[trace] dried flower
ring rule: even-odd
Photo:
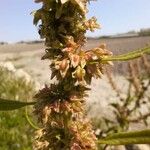
[[[77,79],[79,82],[84,80],[85,72],[85,71],[82,67],[78,66],[74,72],[73,71],[72,76],[73,78],[77,78]]]
[[[71,54],[70,56],[71,64],[75,69],[79,64],[80,60],[80,56],[76,54]]]
[[[64,78],[69,68],[69,65],[70,61],[66,59],[65,59],[61,61],[56,61],[55,64],[55,68],[60,71],[62,77]]]

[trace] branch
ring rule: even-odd
[[[103,62],[101,63],[105,63],[109,61],[126,61],[134,59],[140,57],[145,54],[150,54],[150,47],[147,47],[142,49],[136,50],[135,50],[131,52],[128,53],[115,56],[109,56],[98,59],[90,62],[90,64],[98,63]]]
[[[117,145],[121,145],[136,144],[150,144],[150,130],[142,130],[142,131],[126,132],[128,133],[123,132],[125,133],[116,133],[109,135],[105,138],[104,139],[100,139],[99,138],[98,143],[102,144]]]
[[[142,120],[144,120],[149,117],[150,117],[150,112],[146,114],[135,119],[128,119],[129,122],[134,122],[134,123],[138,122]]]

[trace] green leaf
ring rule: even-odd
[[[31,13],[34,17],[33,22],[34,25],[37,25],[40,20],[44,21],[42,22],[47,22],[47,21],[50,16],[49,17],[50,14],[48,13],[50,12],[43,9],[38,9],[40,10],[34,11]]]
[[[17,109],[30,105],[34,105],[36,103],[34,102],[24,102],[11,100],[1,99],[0,97],[0,111],[9,111]]]
[[[61,17],[63,8],[63,5],[62,5],[58,7],[56,11],[55,18],[58,19]]]
[[[33,22],[34,26],[35,24],[36,26],[41,18],[41,9],[33,12],[32,13],[33,17],[34,16]]]
[[[129,53],[116,56],[111,56],[102,58],[101,62],[102,60],[102,62],[113,61],[126,61],[134,59],[140,57],[144,54],[150,54],[150,47],[146,47],[146,48],[141,49],[130,52]]]
[[[115,145],[121,145],[136,144],[150,144],[150,130],[144,130],[140,131],[129,132],[123,133],[116,133],[109,135],[105,138],[104,139],[100,139],[99,138],[98,143],[102,144]]]

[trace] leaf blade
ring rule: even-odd
[[[98,143],[103,144],[116,145],[120,145],[135,144],[150,144],[150,130],[143,130],[141,131],[130,132],[124,133],[125,132],[121,133],[117,133],[110,135],[107,136],[107,137],[103,139],[99,139],[98,142]]]
[[[8,100],[0,98],[0,111],[9,111],[21,108],[26,106],[33,105],[36,103],[34,102],[25,102],[10,100]]]

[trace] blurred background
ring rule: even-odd
[[[97,30],[96,32],[92,33],[88,32],[87,36],[97,37],[107,35],[115,35],[115,34],[140,31],[140,29],[145,29],[150,27],[150,22],[149,24],[150,16],[150,11],[149,7],[150,5],[150,1],[148,0],[136,0],[136,2],[132,0],[123,0],[121,1],[117,0],[113,0],[113,2],[110,0],[99,0],[97,1],[91,1],[89,6],[89,10],[88,17],[96,16],[98,20],[102,27],[101,30]],[[35,10],[40,7],[40,4],[35,4],[33,0],[16,0],[12,1],[6,0],[1,2],[0,9],[0,16],[1,20],[0,31],[0,41],[9,42],[17,42],[22,41],[35,40],[39,39],[36,29],[32,24],[32,21],[33,17],[29,14],[34,10]]]
[[[41,62],[41,58],[44,53],[44,44],[38,34],[38,29],[32,23],[33,17],[30,13],[36,9],[40,8],[40,4],[35,4],[33,0],[7,0],[1,1],[0,10],[0,73],[0,97],[2,98],[28,101],[32,101],[36,92],[46,84],[51,83],[50,78],[49,62],[46,60]],[[91,86],[92,90],[87,101],[87,114],[93,121],[95,130],[98,136],[109,133],[108,131],[111,127],[111,132],[115,132],[119,131],[148,128],[150,125],[149,121],[150,119],[150,97],[149,99],[150,91],[150,61],[149,57],[144,57],[133,62],[127,63],[114,63],[107,76],[102,76],[102,79],[94,79]],[[86,35],[88,40],[85,49],[90,49],[103,43],[107,43],[107,48],[115,54],[119,54],[145,47],[150,44],[150,0],[121,0],[100,0],[96,1],[91,1],[89,5],[89,12],[87,15],[88,18],[95,16],[98,20],[102,28],[92,33],[88,31]],[[25,110],[21,109],[13,112],[0,112],[0,150],[31,150],[32,139],[34,131],[25,119]],[[131,120],[136,122],[124,121],[123,116],[127,111],[132,109],[133,105],[137,108],[131,116]],[[123,104],[128,102],[129,90],[132,92],[131,96],[134,101],[125,105],[129,109],[125,109]],[[134,150],[150,150],[150,146],[144,147],[137,146]],[[31,108],[29,109],[29,116],[34,119]],[[135,84],[135,79],[138,80],[138,88]],[[114,105],[116,101],[119,102],[119,106]],[[113,111],[117,111],[118,117]],[[120,112],[120,109],[124,110],[124,112]],[[132,85],[132,89],[128,88]],[[118,119],[122,119],[120,123]],[[123,98],[124,103],[121,102]],[[131,148],[125,147],[130,150]],[[135,118],[132,116],[138,116]]]

